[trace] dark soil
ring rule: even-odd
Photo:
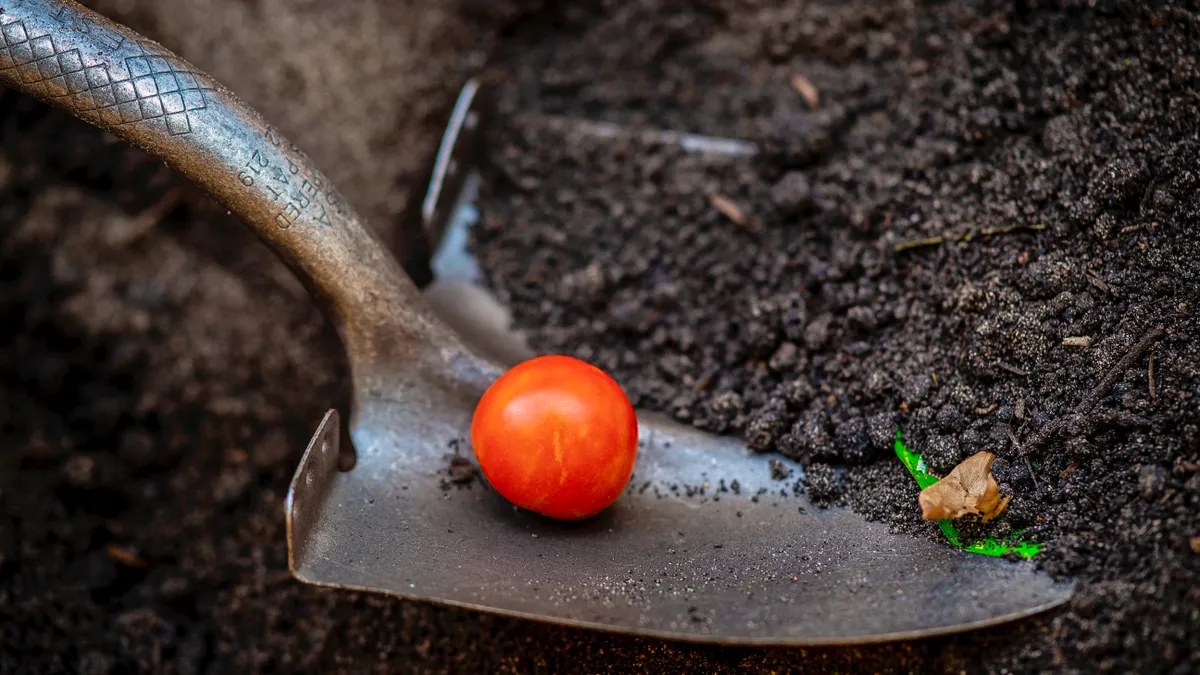
[[[806,485],[816,503],[844,503],[913,535],[940,537],[934,524],[920,522],[915,485],[890,451],[896,427],[941,475],[980,449],[997,453],[995,474],[1013,503],[997,535],[1019,529],[1047,545],[1038,561],[1054,575],[1078,575],[1083,589],[1068,611],[1041,619],[1037,640],[977,655],[991,669],[1081,668],[1130,672],[1190,671],[1200,667],[1200,556],[1190,543],[1200,528],[1200,219],[1200,117],[1197,113],[1199,15],[1180,6],[1120,2],[891,4],[869,3],[626,2],[599,23],[586,21],[515,60],[503,75],[503,110],[476,247],[487,276],[539,350],[573,353],[613,371],[637,403],[715,432],[739,433],[752,447],[811,463]],[[634,136],[603,138],[577,131],[565,117],[724,136],[755,142],[763,152],[752,158],[702,155]],[[792,86],[793,75],[804,75],[820,93],[816,110]],[[730,199],[741,213],[723,213],[711,196]],[[1067,346],[1065,338],[1090,338],[1090,347]],[[851,467],[842,479],[830,464]]]
[[[641,404],[810,462],[807,489],[823,501],[844,502],[916,536],[937,536],[918,520],[914,485],[886,450],[896,426],[942,471],[978,448],[997,451],[996,474],[1014,501],[1008,521],[1047,541],[1046,569],[1083,579],[1080,596],[1065,610],[984,633],[861,649],[779,650],[719,649],[617,637],[300,585],[288,576],[281,500],[302,448],[327,406],[344,398],[347,373],[335,339],[292,276],[246,230],[156,162],[93,129],[10,92],[0,92],[0,630],[0,673],[747,672],[1178,671],[1200,668],[1200,559],[1188,539],[1200,535],[1200,361],[1197,319],[1197,16],[1189,10],[1136,3],[866,5],[635,0],[588,15],[578,5],[548,13],[529,3],[268,2],[89,2],[181,52],[243,95],[311,153],[361,210],[394,241],[414,178],[463,76],[500,44],[503,109],[652,125],[754,140],[765,149],[759,158],[714,160],[634,141],[561,143],[563,135],[528,115],[503,119],[478,250],[491,280],[543,348],[575,352],[611,369]],[[1165,332],[1103,392],[1103,377],[1156,325]],[[709,191],[731,198],[748,216],[739,227],[709,205]],[[810,112],[789,81],[801,72],[821,91],[819,109]],[[900,243],[973,232],[974,238],[894,252]],[[1034,477],[1007,437],[1006,424],[1027,450]],[[1065,349],[1062,337],[1092,337],[1092,347]]]

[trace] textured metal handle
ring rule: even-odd
[[[194,181],[249,225],[302,279],[347,341],[356,379],[367,369],[355,367],[354,360],[376,363],[414,356],[414,344],[439,344],[446,331],[425,311],[416,289],[393,256],[353,212],[327,178],[296,147],[225,87],[160,45],[70,0],[0,0],[0,82],[62,109],[145,150]]]

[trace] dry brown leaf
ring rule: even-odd
[[[797,91],[806,102],[811,110],[816,110],[820,102],[820,97],[819,90],[805,76],[796,73],[792,78],[791,83],[794,90]]]
[[[927,520],[955,519],[970,514],[979,514],[985,523],[1001,514],[1006,510],[1010,497],[1000,495],[999,486],[989,471],[996,458],[993,453],[982,451],[958,464],[947,476],[921,491],[918,500],[922,510],[922,519]]]

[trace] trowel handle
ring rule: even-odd
[[[440,329],[423,309],[414,285],[385,246],[360,220],[331,183],[297,147],[221,84],[163,47],[71,0],[0,0],[0,82],[66,111],[145,150],[195,182],[250,226],[303,280],[346,339],[359,344],[349,350],[353,358],[433,340]]]

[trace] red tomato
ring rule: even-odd
[[[553,355],[529,359],[506,372],[491,385],[477,405],[472,422],[472,442],[478,463],[490,484],[504,497],[517,506],[557,519],[572,520],[584,519],[605,509],[617,499],[631,478],[636,456],[638,428],[634,409],[620,386],[604,370],[569,356]]]

